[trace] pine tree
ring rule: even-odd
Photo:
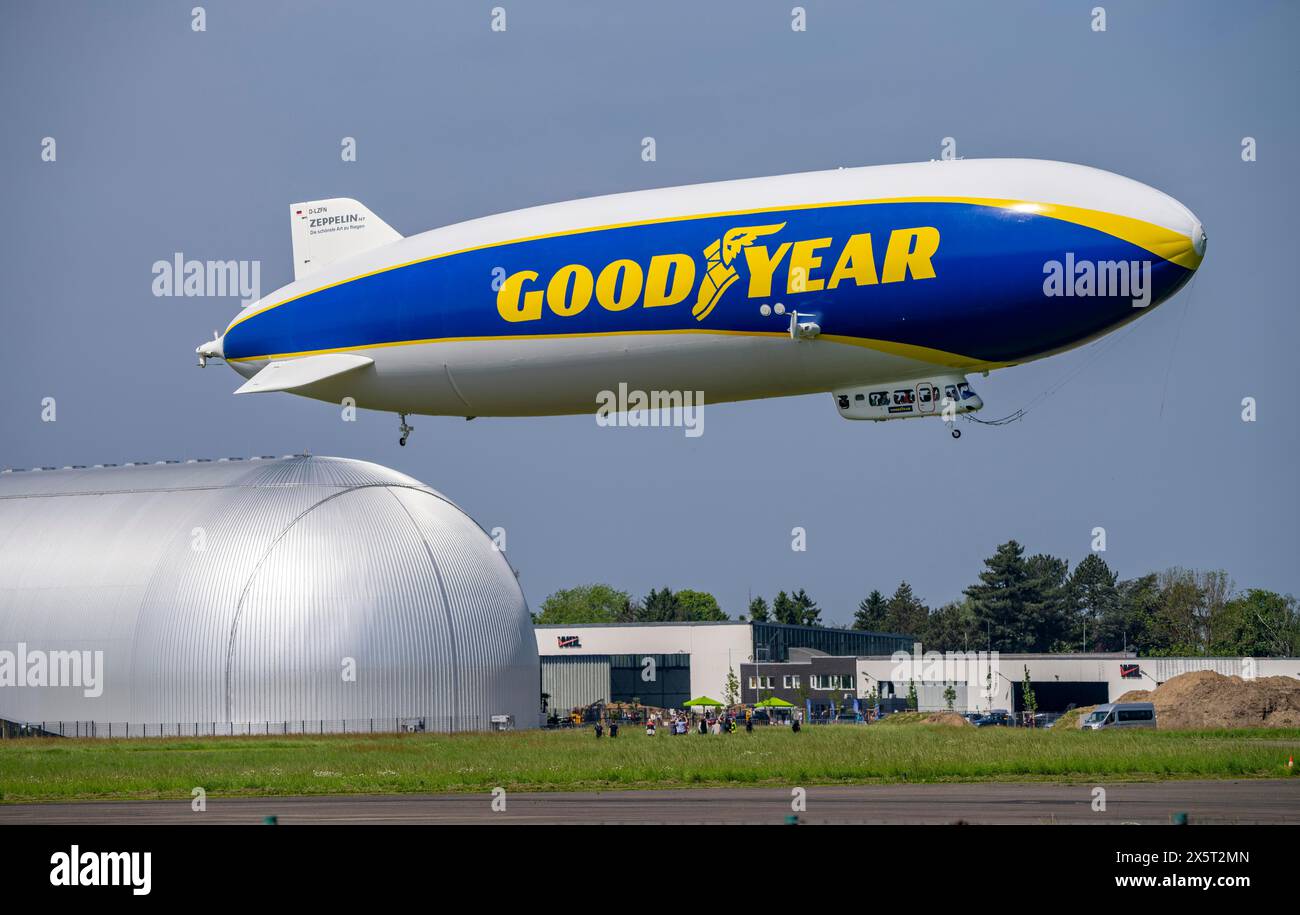
[[[754,622],[766,622],[771,619],[767,603],[763,597],[759,596],[751,599],[748,606],[749,616],[750,620]]]
[[[1140,578],[1118,582],[1119,606],[1112,621],[1107,624],[1107,629],[1120,631],[1120,646],[1147,655],[1170,654],[1168,644],[1162,637],[1155,620],[1158,612],[1161,598],[1158,576],[1153,572]]]
[[[946,651],[960,651],[977,650],[984,645],[983,633],[971,610],[969,601],[948,604],[930,613],[921,640],[927,650]]]
[[[1068,584],[1070,618],[1065,637],[1066,647],[1077,647],[1084,651],[1115,651],[1123,648],[1122,622],[1117,612],[1120,605],[1120,596],[1117,584],[1117,573],[1112,572],[1097,552],[1088,554],[1074,569]]]
[[[915,596],[909,583],[902,581],[888,602],[886,606],[886,629],[891,632],[909,635],[919,639],[922,637],[928,620],[929,608]]]
[[[979,574],[980,582],[966,589],[965,593],[969,598],[980,627],[986,631],[990,648],[1003,652],[1028,651],[1035,642],[1033,621],[1028,617],[1031,610],[1039,601],[1039,592],[1036,583],[1031,580],[1029,569],[1023,555],[1023,547],[1014,539],[999,546],[993,556],[985,560],[986,569]]]
[[[780,591],[773,601],[772,610],[773,616],[776,622],[789,625],[796,625],[800,623],[799,608],[785,591]]]
[[[638,622],[664,622],[675,621],[680,618],[680,607],[676,596],[668,587],[658,590],[652,589],[642,602],[638,616]]]
[[[809,626],[821,625],[820,610],[816,602],[801,588],[792,595],[792,600],[797,612],[797,621],[800,625]]]
[[[1030,593],[1026,597],[1026,610],[1030,631],[1028,649],[1037,652],[1047,652],[1067,634],[1069,622],[1068,577],[1069,565],[1067,561],[1047,554],[1037,554],[1026,560],[1026,567],[1029,577]]]
[[[881,592],[873,589],[867,597],[861,601],[855,614],[852,628],[857,630],[880,631],[885,629],[887,614],[887,600]]]

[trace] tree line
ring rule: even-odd
[[[875,589],[857,606],[852,629],[899,633],[915,637],[930,651],[989,650],[1038,653],[1135,651],[1146,656],[1300,656],[1300,612],[1294,597],[1256,588],[1237,591],[1225,572],[1173,568],[1122,581],[1098,553],[1089,553],[1072,571],[1067,560],[1045,554],[1026,555],[1023,547],[1013,539],[999,546],[960,600],[932,609],[903,580],[889,597]],[[559,590],[547,597],[532,619],[539,624],[723,621],[731,619],[711,593],[689,590],[653,589],[640,600],[605,583]],[[779,592],[770,603],[763,596],[753,597],[738,621],[773,622],[800,625],[823,625],[820,607],[802,588]]]
[[[557,591],[546,598],[539,611],[531,614],[535,624],[575,624],[707,621],[725,621],[731,619],[721,608],[715,597],[709,593],[685,589],[674,592],[667,587],[651,590],[643,599],[634,599],[629,593],[605,584],[590,584]]]
[[[723,611],[715,597],[709,593],[686,589],[674,592],[669,588],[653,589],[642,599],[634,599],[629,593],[605,584],[590,584],[557,591],[546,598],[539,611],[531,614],[535,624],[571,624],[661,622],[727,621],[732,618]],[[822,624],[819,606],[802,588],[791,592],[780,591],[774,599],[770,608],[763,597],[755,597],[749,603],[749,616],[740,615],[739,620],[767,621],[814,626]]]
[[[1130,650],[1146,656],[1300,656],[1300,614],[1294,597],[1254,587],[1238,593],[1225,571],[1198,571],[1176,567],[1122,581],[1098,553],[1090,553],[1071,571],[1066,560],[1046,554],[1028,555],[1015,539],[999,546],[980,573],[978,581],[964,590],[962,599],[931,610],[904,580],[889,598],[874,589],[858,606],[852,628],[898,632],[916,636],[928,650],[949,651],[988,649],[1004,652],[1114,652]]]

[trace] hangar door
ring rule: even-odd
[[[1065,712],[1069,706],[1080,707],[1109,702],[1109,688],[1107,682],[1083,681],[1045,681],[1031,683],[1039,712]],[[1014,682],[1013,689],[1014,712],[1018,713],[1025,710],[1023,686],[1021,682]]]
[[[609,697],[610,667],[608,656],[594,655],[577,655],[573,656],[541,656],[541,692],[549,696],[548,709],[562,715],[574,708],[584,708],[594,703],[606,701]]]
[[[614,655],[610,657],[610,701],[630,703],[634,700],[643,705],[661,708],[682,708],[690,698],[690,655],[684,654],[652,654]]]

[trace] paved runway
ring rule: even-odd
[[[504,810],[494,810],[491,794],[290,797],[274,798],[208,798],[206,812],[192,812],[189,800],[0,805],[0,824],[256,824],[272,814],[283,824],[781,824],[794,813],[792,788],[702,788],[698,789],[559,793],[507,793]],[[1093,810],[1095,785],[1038,783],[836,786],[808,786],[800,824],[940,824],[961,821],[978,824],[1123,823],[1164,824],[1177,812],[1187,812],[1191,823],[1300,823],[1300,779],[1123,783],[1105,785],[1105,810]]]

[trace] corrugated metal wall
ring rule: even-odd
[[[541,658],[541,676],[542,692],[550,695],[549,709],[561,715],[576,707],[584,707],[598,701],[607,701],[610,697],[610,662],[608,656],[549,656]]]
[[[0,717],[15,721],[88,721],[145,724],[300,722],[349,721],[349,730],[363,730],[369,720],[422,719],[429,730],[487,728],[491,715],[511,714],[519,727],[537,725],[538,658],[527,607],[512,569],[484,532],[449,500],[417,481],[376,464],[333,458],[295,458],[0,474],[0,649],[103,651],[103,694],[92,698],[75,686],[0,690]]]
[[[1181,674],[1204,670],[1211,670],[1226,676],[1243,676],[1244,665],[1243,659],[1235,658],[1144,658],[1139,661],[1135,661],[1149,678],[1161,683]],[[1134,679],[1132,689],[1149,689],[1154,686],[1149,679],[1142,680]]]

